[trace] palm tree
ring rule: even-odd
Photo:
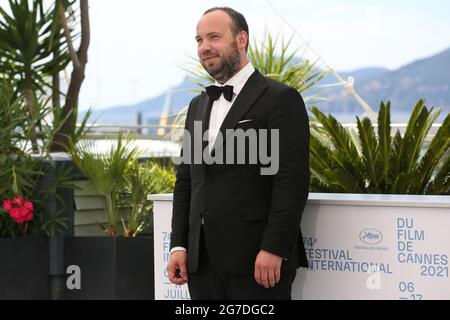
[[[0,74],[16,79],[16,94],[24,94],[27,105],[29,117],[35,120],[38,113],[36,100],[38,91],[43,95],[50,86],[47,79],[52,73],[58,73],[66,67],[70,60],[68,52],[65,48],[64,34],[60,31],[59,20],[54,18],[53,9],[44,10],[44,5],[42,0],[33,1],[33,5],[31,9],[27,0],[9,0],[10,14],[0,7]],[[32,141],[34,151],[37,151],[36,134],[33,129]]]
[[[425,141],[432,125],[439,115],[440,111],[426,108],[424,100],[419,100],[409,120],[406,130],[403,136],[398,130],[392,137],[391,133],[390,110],[390,102],[381,104],[378,116],[377,133],[369,118],[357,119],[358,132],[351,128],[346,130],[332,115],[326,116],[315,106],[311,110],[314,116],[314,121],[311,126],[310,166],[312,175],[311,182],[311,191],[322,192],[351,193],[399,194],[449,194],[450,188],[450,162],[449,158],[450,136],[450,113],[446,118],[442,125],[429,144]]]
[[[170,193],[174,191],[175,179],[174,168],[162,166],[155,161],[151,160],[142,162],[135,161],[130,164],[125,175],[126,181],[124,191],[122,195],[123,199],[123,204],[128,210],[127,219],[122,219],[124,233],[124,237],[134,237],[152,224],[151,214],[153,207],[152,202],[146,199],[145,195],[153,194]]]
[[[75,21],[75,11],[73,7],[77,0],[55,0],[50,2],[50,6],[46,9],[43,0],[33,0],[31,8],[28,0],[8,0],[10,14],[0,6],[0,77],[9,77],[17,83],[16,93],[25,95],[28,110],[28,114],[31,119],[35,119],[39,113],[39,103],[36,102],[51,91],[52,103],[54,109],[55,129],[54,139],[50,145],[53,151],[64,151],[69,135],[75,131],[74,126],[76,122],[76,111],[80,89],[84,79],[90,36],[88,0],[80,0],[80,19],[81,30],[80,34],[75,34],[70,22]],[[67,93],[64,97],[64,106],[59,105],[62,94],[59,85],[59,73],[67,67],[71,61],[73,68]],[[37,152],[37,135],[35,127],[31,138],[34,152]],[[78,51],[74,47],[73,42],[76,38],[80,35],[80,45]]]
[[[76,145],[71,144],[70,152],[73,161],[83,175],[91,181],[97,191],[104,197],[106,205],[105,211],[108,222],[108,227],[101,226],[109,236],[117,236],[117,228],[120,221],[119,211],[120,201],[120,196],[126,184],[126,174],[129,170],[129,166],[137,159],[139,152],[137,148],[130,145],[131,139],[122,139],[122,133],[119,133],[117,144],[112,146],[107,154],[103,154],[95,149],[93,144],[88,142],[81,142]]]

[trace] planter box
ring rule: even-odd
[[[65,238],[65,264],[66,268],[74,265],[79,267],[81,279],[81,288],[69,290],[66,285],[65,294],[65,299],[154,299],[154,272],[153,239],[149,237],[127,238],[88,237]]]
[[[48,239],[28,237],[30,238],[4,238],[0,239],[0,300],[13,300],[17,299],[26,300],[41,300],[49,298],[49,248]]]
[[[307,251],[309,269],[299,269],[293,285],[292,297],[294,300],[355,299],[381,300],[390,299],[410,300],[427,299],[450,299],[449,257],[450,253],[450,196],[341,194],[310,193],[301,224],[304,243]],[[165,270],[168,261],[172,211],[172,195],[153,195],[148,198],[154,202],[155,278],[155,299],[162,300],[189,299],[189,293],[186,285],[177,286],[170,283]]]

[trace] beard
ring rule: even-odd
[[[236,74],[240,69],[241,59],[238,47],[237,41],[233,41],[230,51],[223,55],[222,59],[215,64],[216,65],[208,66],[201,58],[201,64],[211,77],[212,77],[218,82],[223,84]]]

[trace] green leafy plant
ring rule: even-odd
[[[31,2],[27,0],[7,0],[8,8],[0,8],[0,76],[15,80],[15,95],[24,94],[28,115],[33,120],[39,112],[37,101],[51,92],[50,100],[54,119],[60,122],[52,124],[55,129],[49,145],[53,151],[65,151],[70,134],[74,136],[79,91],[83,83],[90,37],[89,12],[88,0],[56,0],[50,1],[36,0]],[[66,69],[72,61],[72,74],[66,95],[61,92],[60,85],[60,72]],[[38,146],[38,134],[40,130],[40,121],[37,121],[30,137],[34,153],[39,153]],[[74,42],[80,38],[78,51],[74,46]],[[78,1],[80,5],[79,13],[74,7]],[[65,105],[60,104],[63,96]],[[75,31],[79,28],[80,32]]]
[[[45,166],[52,165],[51,160],[45,152],[40,155],[31,156],[29,142],[34,121],[28,117],[26,104],[24,97],[20,95],[16,97],[14,93],[14,85],[8,80],[0,79],[0,200],[2,205],[0,209],[0,237],[13,237],[33,235],[38,236],[50,236],[62,231],[67,226],[59,211],[50,217],[46,209],[46,204],[50,196],[55,196],[62,206],[62,200],[57,195],[56,190],[60,187],[68,187],[71,178],[70,173],[67,169],[62,168],[58,170],[53,184],[43,188],[41,182],[46,173]],[[28,213],[26,221],[17,218],[16,211],[25,209],[24,203],[32,204],[32,218]],[[48,111],[44,108],[40,108],[43,116]],[[13,208],[8,201],[14,202]]]
[[[309,90],[329,73],[320,71],[317,64],[317,61],[313,62],[303,58],[303,56],[297,57],[297,55],[302,48],[301,47],[291,50],[292,35],[286,43],[282,36],[281,47],[278,51],[279,35],[274,40],[269,32],[266,32],[264,39],[260,44],[254,39],[253,45],[249,46],[249,59],[256,69],[257,69],[264,75],[287,85],[295,89],[304,95],[305,102],[313,98],[305,93]]]
[[[96,150],[91,142],[82,141],[77,144],[72,144],[70,152],[74,163],[79,169],[83,175],[89,179],[100,194],[105,197],[106,205],[105,209],[108,222],[108,226],[101,226],[109,236],[116,236],[118,224],[120,223],[119,209],[120,201],[120,195],[125,186],[126,181],[125,175],[131,163],[134,162],[139,153],[137,148],[131,148],[129,139],[124,139],[122,133],[119,133],[116,145],[112,145],[110,149],[106,154]]]
[[[45,207],[54,199],[64,205],[58,194],[59,188],[71,187],[71,169],[59,167],[51,184],[41,182],[47,178],[48,170],[54,171],[50,151],[55,151],[55,146],[64,147],[64,139],[71,137],[75,140],[81,138],[86,131],[85,120],[81,128],[75,129],[76,106],[79,89],[84,78],[84,68],[86,64],[89,35],[88,0],[80,0],[80,21],[81,31],[80,48],[77,52],[73,47],[73,41],[79,37],[75,32],[75,23],[78,16],[72,7],[76,1],[72,0],[56,0],[48,2],[41,0],[32,1],[22,0],[7,0],[0,10],[0,200],[7,203],[0,210],[0,236],[51,235],[62,230],[66,226],[60,212],[55,213]],[[64,96],[59,87],[59,73],[67,67],[70,61],[74,61],[72,76],[67,95]],[[31,215],[25,211],[33,206],[33,220],[29,219]],[[26,221],[22,221],[18,213],[26,213]],[[65,106],[61,107],[60,100],[63,95],[65,99]]]
[[[424,100],[419,100],[412,113],[404,133],[396,132],[393,136],[390,119],[390,101],[386,104],[381,103],[376,130],[369,118],[357,119],[357,132],[352,128],[344,128],[332,115],[326,116],[317,107],[311,108],[314,116],[311,128],[310,165],[312,174],[311,183],[311,190],[317,192],[357,193],[392,194],[449,194],[450,188],[450,164],[449,160],[450,132],[450,115],[447,116],[438,131],[430,141],[426,139],[433,124],[439,115],[440,111],[426,108]]]
[[[88,178],[100,195],[105,197],[105,210],[108,226],[100,225],[107,235],[114,237],[120,235],[119,224],[122,223],[124,237],[135,237],[151,224],[152,203],[145,198],[149,194],[169,192],[173,191],[175,180],[174,168],[163,168],[154,161],[147,161],[141,162],[139,159],[142,154],[138,148],[131,146],[133,140],[119,133],[117,145],[112,145],[108,153],[103,153],[95,149],[93,144],[88,142],[80,142],[71,148],[72,159],[83,175]],[[127,214],[121,215],[121,211]]]
[[[59,20],[54,18],[54,13],[52,9],[44,10],[44,5],[42,0],[33,1],[30,9],[28,0],[8,0],[10,14],[0,7],[0,73],[16,78],[16,94],[24,94],[29,117],[34,118],[37,112],[36,100],[39,93],[44,95],[50,84],[47,78],[51,73],[55,73],[64,69],[70,61],[67,49],[65,48],[64,34],[60,32]],[[37,135],[33,130],[31,137],[34,149],[37,153]]]
[[[125,237],[134,237],[146,228],[151,227],[152,221],[152,215],[153,205],[151,201],[147,200],[147,195],[151,194],[168,193],[173,192],[175,183],[175,178],[174,167],[165,168],[154,161],[150,160],[142,162],[136,161],[129,166],[126,175],[126,184],[123,195],[124,205],[129,208],[127,218],[122,220]]]

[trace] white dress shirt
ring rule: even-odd
[[[233,86],[233,97],[231,102],[224,98],[223,93],[218,99],[213,102],[209,124],[208,135],[208,145],[210,153],[211,153],[214,143],[220,130],[222,124],[237,97],[246,83],[250,77],[255,71],[255,69],[249,61],[248,64],[237,73],[225,83],[222,85],[217,82],[214,84],[217,86],[224,86],[228,85]],[[170,254],[176,251],[188,251],[183,247],[175,247],[170,250]]]
[[[222,94],[218,99],[213,102],[209,124],[208,135],[209,147],[209,151],[211,152],[218,133],[223,122],[232,106],[245,84],[248,80],[255,70],[251,63],[249,61],[248,64],[243,68],[224,84],[222,85],[217,82],[216,81],[215,85],[220,86],[224,86],[228,85],[233,86],[233,97],[231,102],[225,99],[225,98]]]

